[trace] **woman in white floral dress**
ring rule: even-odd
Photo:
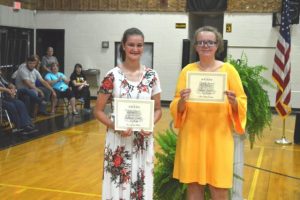
[[[98,120],[107,126],[107,130],[105,146],[104,159],[102,197],[103,200],[153,200],[153,176],[154,140],[152,132],[142,131],[132,131],[130,128],[125,131],[115,131],[112,118],[104,113],[104,109],[107,103],[115,98],[140,99],[153,99],[155,103],[154,114],[154,124],[161,118],[161,113],[160,97],[161,89],[159,79],[157,73],[152,69],[144,66],[139,62],[143,52],[144,42],[144,35],[139,29],[131,28],[124,32],[120,49],[120,53],[123,63],[109,71],[104,78],[100,87],[99,94],[96,104],[95,115]]]

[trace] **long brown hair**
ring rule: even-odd
[[[131,28],[127,29],[123,34],[123,37],[122,38],[120,48],[119,46],[120,57],[122,61],[125,61],[126,57],[124,49],[123,50],[124,46],[123,46],[127,41],[128,37],[134,35],[138,35],[142,36],[143,40],[144,38],[144,34],[139,29],[135,28]]]

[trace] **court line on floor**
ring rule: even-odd
[[[254,173],[254,174],[250,188],[249,192],[248,197],[247,199],[249,200],[253,200],[254,198],[255,191],[256,187],[259,174],[259,172],[260,172],[257,168]],[[261,166],[264,152],[264,148],[263,146],[260,150],[259,156],[257,161],[256,166],[258,168]]]
[[[272,171],[270,170],[258,167],[248,164],[245,164],[243,165],[251,168],[254,168],[258,170],[264,171],[269,173],[281,176],[293,179],[300,181],[300,177],[297,177],[281,173]]]
[[[84,193],[80,192],[76,192],[64,190],[53,189],[43,188],[36,187],[24,186],[20,185],[8,184],[0,183],[0,186],[6,187],[19,188],[25,190],[23,189],[35,190],[44,191],[53,192],[64,193],[77,195],[93,197],[101,197],[101,195],[100,194]]]
[[[293,145],[279,146],[279,144],[275,144],[275,142],[273,146],[272,144],[266,145],[257,145],[255,143],[253,149],[259,148],[257,149],[264,147],[266,149],[278,150],[282,150],[294,152],[300,152],[300,147],[299,149],[295,149]],[[251,151],[252,149],[250,147],[250,144],[245,144],[244,146],[245,148],[249,148]]]

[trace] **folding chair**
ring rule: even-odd
[[[12,127],[13,129],[13,125],[12,124],[9,116],[7,110],[2,108],[2,98],[1,94],[2,94],[0,91],[0,123],[2,127],[4,125],[5,126],[3,119],[3,117],[5,117],[11,129]]]
[[[57,103],[56,107],[58,107],[61,102],[62,101],[64,109],[67,111],[67,114],[70,114],[69,108],[70,104],[68,99],[66,97],[62,97],[57,99]]]
[[[84,103],[84,99],[83,98],[79,98],[74,100],[77,101],[75,103],[77,107],[77,105],[80,106],[80,109],[83,109]]]

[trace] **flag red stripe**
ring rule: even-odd
[[[290,76],[291,72],[290,55],[291,49],[290,42],[291,44],[290,33],[290,15],[289,0],[283,0],[281,17],[280,34],[276,46],[276,50],[274,58],[274,64],[272,74],[273,79],[277,85],[277,88],[275,105],[277,112],[283,117],[288,116],[291,110],[290,106],[289,106],[291,98]]]

